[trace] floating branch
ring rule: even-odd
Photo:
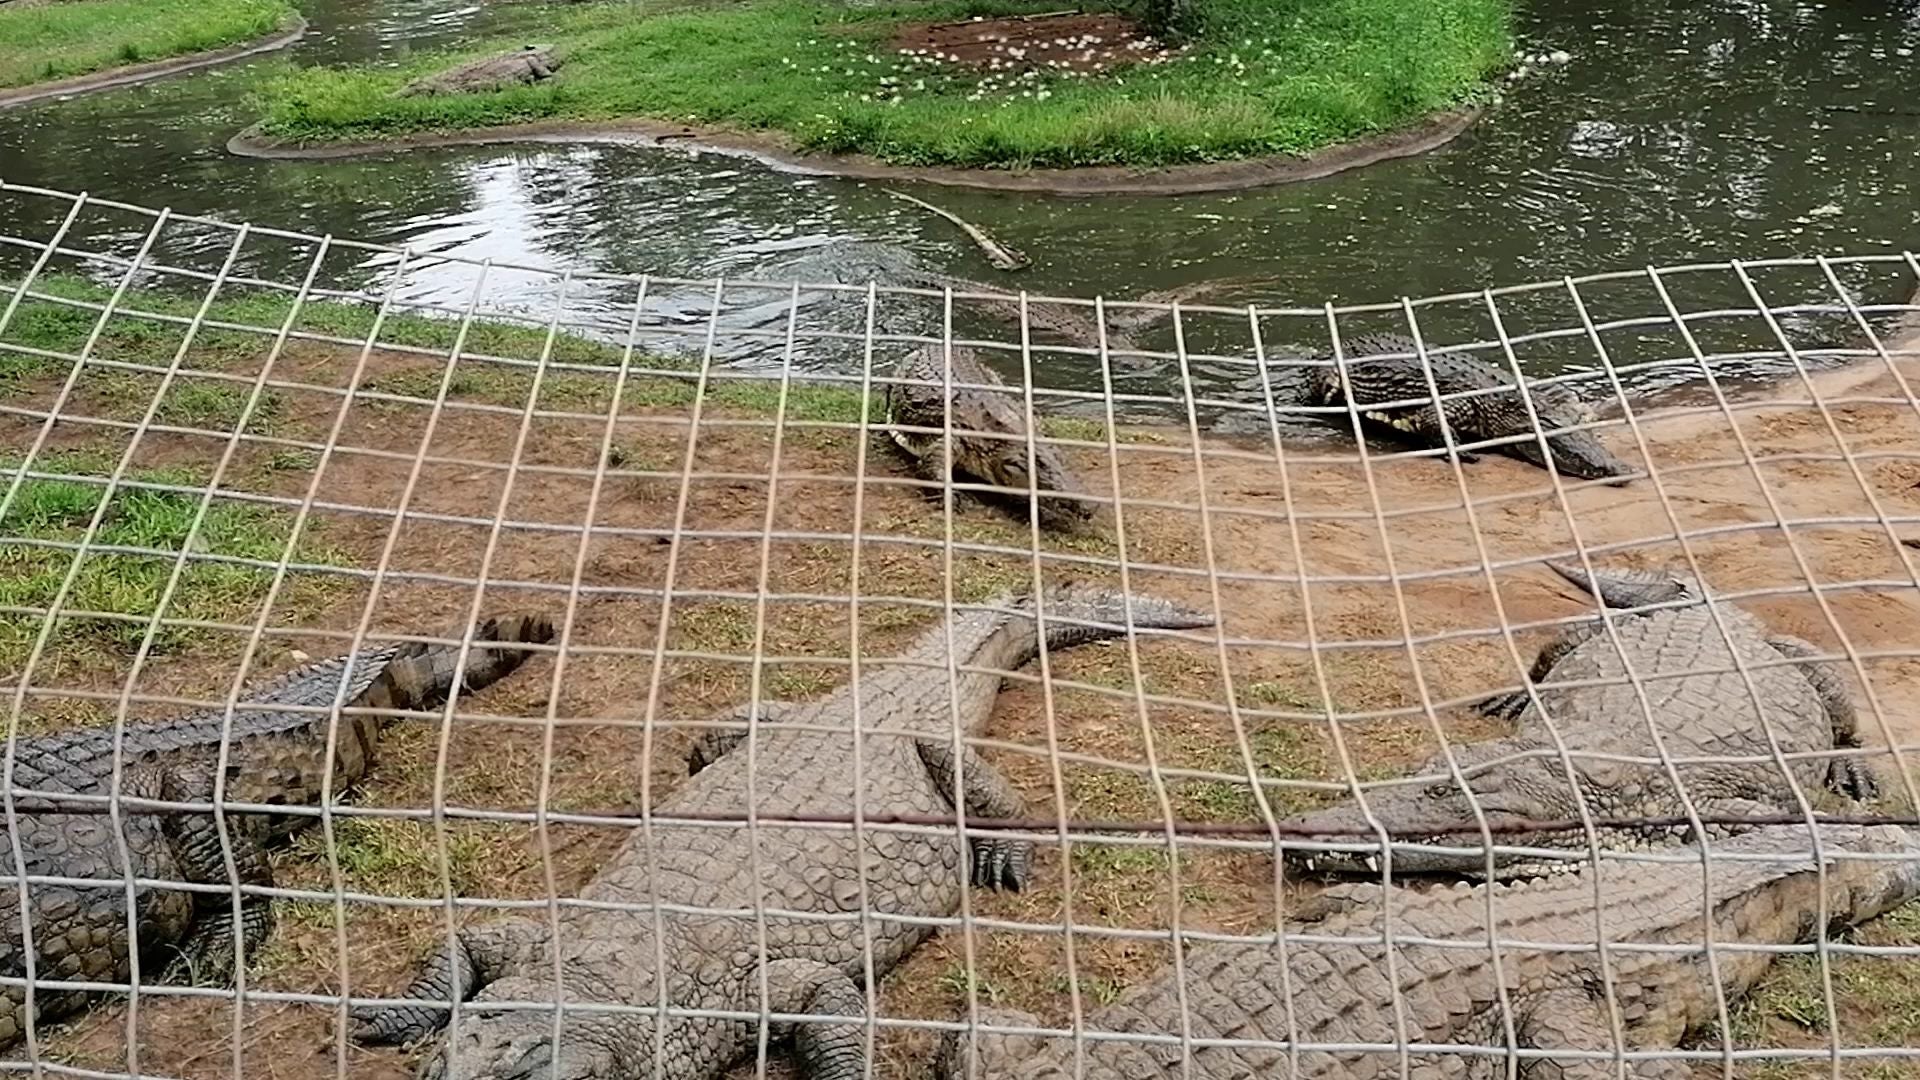
[[[998,242],[982,230],[951,212],[912,196],[892,189],[883,189],[886,193],[919,206],[954,223],[969,236],[998,270],[1012,271],[1022,269],[1030,265],[1030,259],[1022,253]]]

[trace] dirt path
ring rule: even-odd
[[[1054,657],[1051,702],[1032,681],[1010,682],[992,722],[990,756],[1017,779],[1036,814],[1156,820],[1162,796],[1186,819],[1252,821],[1241,744],[1269,779],[1324,783],[1344,773],[1327,736],[1323,700],[1339,712],[1361,777],[1392,776],[1431,750],[1434,728],[1469,739],[1491,730],[1454,703],[1514,684],[1552,623],[1589,613],[1591,602],[1537,564],[1488,569],[1588,548],[1599,563],[1657,565],[1690,548],[1715,591],[1782,590],[1744,602],[1782,630],[1849,653],[1867,741],[1920,754],[1920,554],[1895,542],[1920,528],[1920,330],[1889,343],[1898,359],[1815,376],[1733,409],[1666,409],[1635,416],[1658,480],[1553,492],[1545,472],[1499,457],[1464,469],[1431,459],[1375,460],[1370,477],[1345,443],[1287,444],[1283,472],[1271,445],[1133,428],[1109,455],[1088,448],[1073,454],[1097,491],[1122,493],[1130,587],[1221,610],[1228,645],[1165,643],[1089,647]],[[652,590],[666,585],[688,427],[681,405],[640,405],[622,415],[583,568],[573,642],[617,651],[573,657],[558,688],[543,658],[469,706],[497,718],[585,717],[555,729],[551,777],[555,808],[633,810],[679,781],[684,732],[662,734],[649,761],[632,716],[655,674],[649,652],[662,614]],[[792,427],[783,441],[771,515],[766,480],[774,443],[763,419],[716,409],[693,446],[695,469],[724,474],[690,484],[680,545],[673,589],[757,594],[763,559],[772,593],[847,595],[852,545],[841,539],[861,506],[860,596],[940,599],[945,564],[938,507],[900,484],[900,463],[876,448],[856,504],[857,437],[844,429]],[[465,612],[472,592],[425,576],[477,577],[496,515],[508,520],[488,569],[489,586],[486,608],[559,602],[575,571],[576,536],[556,530],[585,521],[604,421],[536,416],[510,494],[504,460],[521,424],[514,400],[477,391],[438,420],[373,618],[385,630],[441,629]],[[1183,850],[1177,894],[1161,851],[1079,846],[1073,856],[1076,965],[1091,1002],[1166,962],[1166,949],[1101,927],[1164,927],[1177,898],[1185,926],[1249,929],[1273,918],[1271,861],[1254,851]],[[394,988],[414,954],[445,932],[438,914],[351,903],[339,928],[329,903],[289,904],[254,989],[314,993]],[[360,567],[376,561],[430,420],[426,405],[362,400],[351,408],[321,490],[370,512],[318,511],[326,539]],[[449,800],[479,808],[528,809],[540,787],[543,731],[539,724],[472,721],[455,726],[444,768]],[[316,1080],[336,1074],[335,1011],[316,1005],[253,1003],[238,1038],[244,1074],[266,1080]],[[231,1075],[235,1053],[230,1006],[156,998],[141,1009],[143,1070],[194,1078]],[[842,676],[794,658],[845,656],[851,624],[845,602],[769,604],[764,683],[775,697],[811,697]],[[392,821],[343,829],[339,865],[347,888],[429,899],[441,894],[432,830]],[[1059,936],[996,932],[975,937],[980,994],[1058,1018],[1066,1008]],[[517,825],[455,825],[448,851],[454,889],[479,896],[539,896],[545,888],[541,847]],[[956,536],[1003,551],[954,555],[953,589],[965,599],[1031,580],[1025,529],[976,504],[956,515]],[[887,1016],[952,1017],[964,1005],[961,941],[945,935],[922,948],[881,987]],[[438,770],[432,727],[400,724],[390,733],[362,805],[427,806]],[[757,613],[751,600],[692,596],[673,601],[670,646],[736,656],[750,652]],[[283,392],[276,435],[308,439],[331,423],[350,357],[310,348],[280,373],[317,389]],[[661,669],[663,717],[695,717],[745,696],[746,665],[682,656]],[[51,1041],[55,1057],[92,1068],[125,1068],[125,1013],[104,1007]],[[219,640],[157,664],[142,689],[203,693],[227,677],[240,641]],[[547,847],[558,889],[573,892],[621,838],[621,830],[559,826]],[[1045,926],[1063,919],[1060,855],[1046,851],[1035,891],[976,899],[980,914]],[[265,448],[243,452],[235,484],[298,498],[315,466]],[[926,610],[862,599],[862,652],[879,655],[923,624]],[[1111,543],[1047,549],[1047,573],[1116,580]],[[275,623],[349,630],[362,616],[364,583]],[[280,859],[283,885],[328,891],[329,869],[310,843]],[[925,1036],[885,1032],[883,1074],[920,1076]],[[165,435],[149,442],[143,461],[207,460],[217,441]],[[411,1066],[398,1055],[347,1049],[344,1063],[356,1078],[402,1077]],[[117,432],[62,422],[54,445],[116,445]],[[416,357],[376,356],[377,379],[390,387],[426,368]],[[114,402],[80,387],[74,412],[108,417]],[[1641,460],[1633,433],[1617,426],[1604,435],[1622,456]],[[23,446],[32,428],[16,416],[0,425],[0,442]],[[119,671],[71,672],[74,685],[115,686]],[[1844,1006],[1865,1024],[1895,1006],[1862,1000]],[[1279,808],[1313,799],[1312,789],[1274,787]],[[1819,1036],[1772,1026],[1765,1038],[1819,1044]],[[766,523],[807,535],[761,542]],[[563,406],[592,415],[590,393]],[[1150,748],[1165,790],[1147,774]]]

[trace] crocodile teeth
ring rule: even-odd
[[[1373,872],[1379,870],[1379,861],[1376,857],[1369,855],[1363,861],[1364,865],[1368,871]]]

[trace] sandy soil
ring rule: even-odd
[[[1344,720],[1347,755],[1364,779],[1393,775],[1433,749],[1433,732],[1473,739],[1493,730],[1460,707],[1429,707],[1513,685],[1552,622],[1590,611],[1588,601],[1541,566],[1484,567],[1606,545],[1628,545],[1598,561],[1653,566],[1681,555],[1680,532],[1715,590],[1788,590],[1748,602],[1775,627],[1850,654],[1867,739],[1894,790],[1903,786],[1885,748],[1920,743],[1920,633],[1920,555],[1895,540],[1920,531],[1920,409],[1903,385],[1920,378],[1919,332],[1896,369],[1870,365],[1813,378],[1819,409],[1799,382],[1734,410],[1660,410],[1635,416],[1659,480],[1552,491],[1546,473],[1501,457],[1464,468],[1413,457],[1371,461],[1371,478],[1344,443],[1287,445],[1284,470],[1260,441],[1192,440],[1180,429],[1129,429],[1115,452],[1072,452],[1096,493],[1120,492],[1131,587],[1219,610],[1227,638],[1264,644],[1153,641],[1083,648],[1056,656],[1051,701],[1059,758],[1048,755],[1048,697],[1032,682],[1011,682],[992,719],[988,755],[1018,781],[1036,815],[1158,820],[1162,799],[1183,819],[1252,821],[1248,788],[1176,770],[1245,775],[1240,739],[1267,779],[1313,781],[1345,773],[1320,711],[1328,700]],[[371,620],[377,631],[436,631],[458,623],[474,599],[470,588],[405,578],[418,572],[489,579],[485,610],[564,601],[503,581],[566,586],[579,559],[583,594],[573,616],[572,643],[638,651],[570,656],[561,679],[544,656],[467,706],[490,716],[603,718],[553,729],[550,777],[555,808],[632,811],[681,779],[685,732],[664,733],[647,759],[633,716],[649,692],[659,601],[617,588],[756,591],[763,558],[771,592],[847,595],[852,544],[820,536],[760,543],[764,526],[844,534],[861,506],[861,597],[942,597],[941,517],[885,449],[868,452],[865,489],[850,481],[861,445],[847,430],[789,428],[768,510],[773,438],[762,420],[710,410],[691,449],[696,469],[728,474],[688,485],[686,527],[745,533],[749,539],[596,535],[581,554],[575,537],[533,527],[585,521],[604,422],[535,416],[509,493],[505,465],[520,430],[519,410],[490,409],[479,390],[433,425],[405,521],[389,534],[429,425],[426,405],[359,400],[349,409],[320,490],[372,512],[315,511],[325,541],[364,568],[394,544]],[[1184,926],[1245,930],[1273,917],[1271,860],[1220,849],[1182,851],[1176,891],[1163,853],[1077,845],[1072,910],[1082,992],[1094,1003],[1165,962],[1165,949],[1098,934],[1099,927],[1165,927],[1176,900]],[[249,1003],[236,1048],[233,1005],[151,997],[138,1011],[140,1069],[196,1079],[243,1073],[258,1080],[403,1077],[405,1056],[336,1046],[336,1012],[323,1006]],[[253,988],[314,993],[397,988],[415,954],[445,932],[440,915],[351,903],[337,928],[331,903],[288,904]],[[452,825],[451,886],[469,895],[524,897],[576,890],[620,841],[620,830],[554,826],[546,849],[517,826]],[[673,531],[689,427],[679,407],[631,407],[615,425],[616,464],[597,500],[596,527]],[[529,809],[542,784],[543,728],[481,719],[454,725],[443,770],[448,800],[472,807]],[[434,899],[442,886],[431,830],[402,822],[343,828],[339,870],[347,888]],[[1007,932],[974,937],[981,1000],[1064,1014],[1060,939]],[[929,942],[880,986],[886,1016],[954,1017],[965,1003],[964,942],[948,935]],[[955,535],[1007,547],[1007,555],[955,555],[952,588],[964,598],[1031,580],[1025,528],[970,503],[955,516]],[[437,772],[434,728],[402,722],[391,729],[361,805],[429,806]],[[671,647],[750,654],[756,615],[750,601],[676,597],[668,615]],[[693,718],[746,696],[745,664],[671,658],[659,673],[661,717]],[[764,651],[785,657],[846,655],[850,621],[844,604],[770,603]],[[203,693],[224,686],[242,638],[223,634],[156,663],[140,682],[142,692]],[[127,1013],[110,1004],[65,1027],[44,1046],[50,1057],[95,1068],[126,1069]],[[1064,915],[1060,853],[1043,851],[1034,891],[972,898],[980,915],[1048,924]],[[241,452],[232,485],[299,497],[315,465],[257,446]],[[862,652],[882,655],[925,623],[924,611],[872,599],[861,604]],[[282,392],[280,438],[320,437],[341,399],[318,390]],[[352,630],[368,602],[363,582],[310,609],[275,613],[274,625]],[[345,385],[351,355],[297,348],[278,373],[322,388]],[[783,661],[764,674],[771,696],[809,697],[840,678],[835,668]],[[226,439],[168,434],[142,443],[141,462],[209,460]],[[1116,578],[1055,557],[1114,558],[1111,540],[1045,545],[1046,577]],[[312,839],[279,857],[283,884],[326,891],[331,873]],[[928,1038],[891,1033],[882,1038],[882,1076],[920,1076]],[[121,446],[123,433],[63,420],[52,444]],[[113,663],[61,671],[62,686],[113,688],[125,674]],[[121,406],[82,384],[72,414],[112,417]],[[422,370],[419,358],[375,355],[382,383]],[[287,638],[266,655],[283,666],[291,648],[330,654],[337,644]],[[25,446],[33,428],[14,417],[0,427],[0,443]],[[1633,433],[1616,426],[1605,435],[1622,455],[1641,460]],[[1316,797],[1306,788],[1274,787],[1281,810]],[[1771,1025],[1763,1037],[1819,1045],[1820,1037]],[[1843,1018],[1874,1019],[1876,1002],[1843,1002]],[[438,522],[420,514],[465,515],[484,524]],[[1144,776],[1150,750],[1165,791]],[[590,392],[563,407],[593,411]]]

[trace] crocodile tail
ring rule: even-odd
[[[364,696],[362,704],[370,707],[411,710],[434,707],[453,690],[460,651],[459,645],[415,644],[393,658]],[[502,617],[490,617],[475,627],[472,637],[473,647],[468,650],[462,688],[468,692],[480,690],[513,672],[531,653],[527,649],[484,647],[485,642],[546,643],[554,638],[555,629],[549,617],[529,614],[516,614]]]
[[[1047,648],[1054,650],[1125,635],[1129,627],[1145,629],[1198,629],[1216,625],[1213,615],[1184,607],[1156,597],[1138,594],[1129,595],[1118,590],[1073,584],[1048,590],[1040,613],[1046,621]],[[1033,598],[1027,598],[1019,604],[1030,611],[1033,606]]]
[[[1669,602],[1699,595],[1692,582],[1674,573],[1633,569],[1595,570],[1591,584],[1584,568],[1577,563],[1547,559],[1547,565],[1561,577],[1597,597],[1608,607],[1631,608]]]

